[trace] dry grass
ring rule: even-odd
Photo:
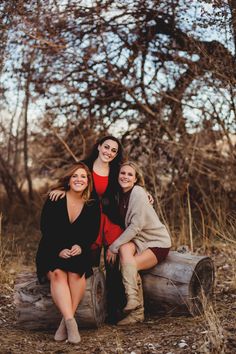
[[[1,286],[11,286],[14,282],[14,277],[17,272],[22,269],[23,257],[22,251],[20,249],[17,244],[14,233],[8,232],[5,234],[3,231],[2,222],[3,218],[1,213],[0,218],[0,282]]]
[[[233,274],[229,283],[230,290],[232,291],[236,291],[236,271],[235,258],[232,260],[232,264]],[[235,255],[236,257],[236,254]]]
[[[194,331],[190,336],[197,336],[193,341],[201,353],[207,353],[224,354],[228,353],[227,349],[230,344],[226,326],[234,328],[233,320],[228,321],[227,326],[224,320],[228,314],[231,315],[232,310],[225,301],[225,293],[230,299],[231,293],[236,294],[236,267],[235,263],[236,253],[236,243],[235,239],[236,231],[236,218],[228,218],[226,223],[225,219],[218,219],[218,223],[213,225],[206,215],[202,215],[199,225],[199,237],[196,238],[196,226],[191,204],[189,203],[187,208],[182,208],[179,212],[179,229],[176,233],[176,238],[173,239],[173,250],[179,245],[187,244],[190,248],[192,243],[194,252],[202,254],[208,254],[215,260],[216,266],[216,283],[217,299],[216,304],[210,304],[203,300],[203,315],[197,318],[189,319],[189,328],[194,327]],[[34,258],[39,239],[39,233],[38,226],[29,219],[27,215],[21,218],[22,222],[18,225],[2,225],[3,218],[0,214],[0,279],[1,287],[12,289],[15,275],[18,272],[22,270],[25,266],[34,268]],[[122,353],[126,345],[120,332],[114,333],[114,348],[117,354]],[[177,326],[175,320],[170,320],[166,319],[169,327],[173,323],[175,334]],[[103,354],[108,353],[103,342]],[[199,326],[201,333],[198,338],[198,332]],[[212,233],[209,237],[209,229]],[[167,349],[170,344],[166,344]],[[191,226],[192,232],[189,231]]]
[[[225,353],[226,345],[226,335],[224,332],[223,325],[222,327],[221,321],[217,313],[214,308],[213,304],[210,304],[206,301],[205,301],[203,317],[204,319],[204,331],[202,332],[205,336],[205,339],[203,344],[200,349],[202,353],[224,354]]]

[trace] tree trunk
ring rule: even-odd
[[[141,272],[146,310],[152,313],[156,313],[165,312],[177,314],[186,314],[197,315],[203,312],[206,301],[211,299],[213,293],[214,281],[215,278],[213,261],[208,256],[199,256],[188,253],[182,253],[174,251],[171,251],[165,261],[149,270]]]
[[[14,290],[14,302],[16,307],[17,319],[17,323],[21,328],[32,329],[55,329],[59,324],[62,317],[53,302],[50,293],[49,284],[40,285],[37,280],[35,273],[20,273],[16,278]],[[105,281],[104,274],[96,268],[93,275],[87,279],[86,291],[83,299],[78,308],[75,316],[80,327],[98,327],[105,321]]]
[[[31,62],[29,62],[28,65],[28,70],[26,80],[25,89],[25,93],[24,114],[24,146],[23,150],[24,156],[24,162],[25,174],[28,185],[28,189],[29,201],[33,201],[34,196],[33,193],[33,189],[31,176],[28,164],[29,164],[29,160],[28,155],[29,151],[28,150],[28,111],[29,107],[30,93],[29,89],[31,78]]]

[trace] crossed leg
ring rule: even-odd
[[[133,242],[129,242],[127,243],[122,245],[119,250],[121,264],[132,264],[136,266],[138,271],[148,269],[154,267],[158,262],[156,257],[153,252],[149,249],[147,249],[143,252],[141,254],[137,254],[136,251],[136,247],[134,243]]]
[[[65,320],[73,318],[76,310],[84,294],[86,287],[86,280],[84,274],[81,278],[79,274],[68,272],[69,273],[59,269],[54,270],[48,273],[48,277],[50,281],[51,294],[54,302],[62,314]]]

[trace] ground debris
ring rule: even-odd
[[[235,315],[236,303],[236,282],[235,267],[232,265],[235,257],[230,257],[225,250],[224,254],[215,254],[214,259],[216,266],[216,284],[213,304],[214,310],[218,319],[219,328],[215,328],[204,315],[196,317],[186,316],[176,316],[168,314],[151,316],[153,314],[146,314],[146,318],[145,322],[125,327],[114,326],[105,324],[98,329],[85,329],[81,330],[82,342],[78,345],[74,346],[65,342],[57,343],[53,340],[54,332],[27,331],[16,327],[15,309],[13,303],[13,285],[5,284],[0,284],[0,335],[1,339],[0,354],[18,354],[35,353],[58,354],[153,354],[177,354],[181,353],[194,354],[209,353],[220,354],[224,353],[229,354],[236,352],[236,341],[235,337],[236,327]],[[214,340],[219,340],[219,348],[222,352],[212,351],[218,345]],[[220,330],[220,335],[214,336],[215,330]]]

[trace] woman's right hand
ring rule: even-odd
[[[59,257],[66,259],[71,257],[71,251],[68,249],[63,249],[61,252],[60,250]]]
[[[113,253],[109,248],[106,253],[106,261],[109,263],[114,264],[116,260],[117,254]]]
[[[65,191],[57,190],[58,189],[54,190],[49,193],[49,197],[51,201],[57,201],[58,199],[62,199],[65,195],[66,194]]]

